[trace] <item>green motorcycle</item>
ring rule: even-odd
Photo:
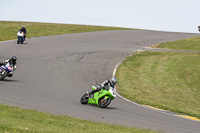
[[[105,108],[106,107],[110,104],[112,100],[116,98],[116,93],[114,88],[113,87],[109,87],[108,91],[107,89],[102,89],[99,91],[94,93],[93,96],[91,96],[89,97],[88,93],[85,94],[81,97],[80,102],[83,104],[92,104],[97,105],[101,108]],[[91,86],[93,87],[91,88],[95,90],[96,88],[95,86]]]

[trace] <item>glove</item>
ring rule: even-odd
[[[101,86],[97,86],[97,90],[100,90],[101,88]]]

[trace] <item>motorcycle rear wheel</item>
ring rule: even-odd
[[[84,94],[81,98],[80,100],[81,104],[87,104],[89,99],[88,94]]]
[[[104,97],[103,97],[99,99],[99,106],[100,108],[104,108],[108,106],[111,102],[111,98],[107,98],[105,101]]]

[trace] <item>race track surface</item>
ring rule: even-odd
[[[0,102],[25,108],[48,112],[56,114],[60,114],[89,120],[114,124],[124,125],[132,127],[148,128],[161,131],[173,133],[200,133],[200,122],[190,120],[170,115],[144,108],[126,101],[118,97],[105,109],[87,105],[81,105],[80,100],[81,96],[94,85],[96,85],[111,77],[115,66],[117,63],[122,61],[136,50],[152,45],[174,40],[197,36],[199,34],[171,33],[155,31],[131,30],[123,31],[109,31],[85,33],[72,34],[49,36],[26,39],[25,44],[17,45],[16,40],[0,43],[0,60],[2,61],[15,55],[18,57],[17,68],[12,78],[7,78],[3,81],[0,81]]]

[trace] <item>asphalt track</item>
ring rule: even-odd
[[[87,90],[91,89],[91,86],[99,84],[112,76],[114,68],[117,63],[123,61],[128,56],[136,50],[152,45],[174,40],[197,36],[199,34],[174,33],[154,31],[132,30],[126,31],[109,31],[85,33],[72,34],[49,36],[26,39],[25,44],[17,45],[16,40],[0,43],[0,59],[3,60],[9,58],[13,55],[18,56],[17,68],[12,78],[7,78],[3,81],[0,81],[0,101],[9,105],[17,106],[30,109],[71,116],[76,118],[80,118],[89,120],[114,124],[124,125],[132,127],[146,128],[173,133],[200,133],[200,122],[190,120],[174,116],[148,109],[142,107],[128,102],[118,97],[114,100],[112,102],[108,108],[104,109],[87,105],[82,105],[80,102],[80,98],[85,92]]]

